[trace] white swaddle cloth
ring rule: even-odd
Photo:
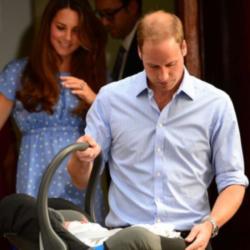
[[[93,247],[97,246],[101,244],[105,241],[111,236],[115,234],[119,231],[123,229],[122,228],[118,228],[110,230],[96,223],[84,222],[76,221],[72,221],[67,224],[67,228],[69,231],[71,233],[81,241],[85,244],[91,247]],[[171,238],[175,238],[180,237],[180,233],[175,231],[174,230],[174,225],[167,223],[157,223],[152,225],[146,224],[141,224],[133,225],[134,228],[134,226],[141,227],[145,228],[155,234],[165,237]]]

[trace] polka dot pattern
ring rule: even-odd
[[[35,112],[31,113],[24,109],[22,103],[15,98],[16,92],[20,87],[20,81],[26,62],[25,58],[20,60],[15,60],[9,63],[0,74],[0,92],[15,103],[12,114],[21,133],[22,137],[19,154],[17,173],[17,180],[16,189],[18,193],[25,193],[36,197],[41,178],[46,168],[55,155],[64,147],[76,141],[79,136],[83,134],[83,130],[85,125],[85,120],[78,116],[72,114],[72,108],[76,107],[79,101],[77,97],[71,94],[70,90],[62,87],[59,100],[55,106],[53,115],[50,115],[45,112]],[[82,207],[85,193],[75,188],[72,184],[66,169],[66,159],[58,169],[52,181],[49,191],[49,197],[60,197],[68,200]],[[104,209],[100,201],[102,195],[100,186],[99,185],[96,209],[100,211],[98,216],[100,221],[102,221],[102,210]]]

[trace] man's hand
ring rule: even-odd
[[[82,189],[86,188],[92,170],[93,164],[93,162],[100,152],[101,150],[100,146],[96,143],[94,139],[88,135],[84,135],[77,140],[77,142],[84,142],[90,145],[89,146],[85,151],[78,151],[72,154],[71,158],[69,160],[67,167],[73,183],[74,183],[74,185],[80,189]]]
[[[88,135],[85,135],[81,137],[76,141],[79,142],[84,142],[88,144],[89,144],[89,146],[86,150],[82,151],[77,151],[76,154],[77,159],[82,162],[90,162],[94,161],[94,160],[99,154],[101,150],[100,146],[96,143],[94,139]]]
[[[205,221],[200,224],[196,224],[192,229],[188,236],[185,239],[187,243],[191,243],[190,244],[185,250],[205,250],[208,244],[212,234],[213,225],[209,221]]]

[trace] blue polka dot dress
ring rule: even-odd
[[[62,87],[59,100],[54,108],[54,113],[51,115],[45,112],[35,112],[31,113],[25,110],[21,102],[15,98],[16,92],[20,87],[20,81],[23,70],[26,64],[26,58],[19,60],[15,60],[9,63],[0,74],[0,92],[9,99],[15,102],[14,107],[12,111],[12,115],[22,135],[17,170],[17,178],[16,189],[17,193],[25,193],[35,197],[37,196],[40,181],[44,171],[52,159],[61,149],[70,144],[75,142],[83,133],[85,122],[84,118],[74,115],[71,111],[78,105],[78,99],[75,95],[71,94],[70,90]],[[84,192],[74,187],[66,170],[66,161],[64,161],[57,171],[52,181],[49,192],[49,197],[60,197],[68,200],[80,206],[83,206]],[[96,210],[101,212],[102,208],[102,204],[98,201]],[[100,187],[98,193],[101,193]]]

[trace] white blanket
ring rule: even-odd
[[[93,247],[97,246],[101,244],[111,236],[118,232],[119,231],[123,229],[121,228],[120,228],[109,230],[95,223],[85,222],[76,221],[72,221],[67,224],[67,229],[81,241],[85,244],[91,247]],[[157,223],[152,225],[146,224],[138,224],[133,226],[139,226],[147,229],[153,233],[162,236],[170,238],[175,238],[180,237],[180,233],[174,231],[174,227],[172,224],[166,223]]]

